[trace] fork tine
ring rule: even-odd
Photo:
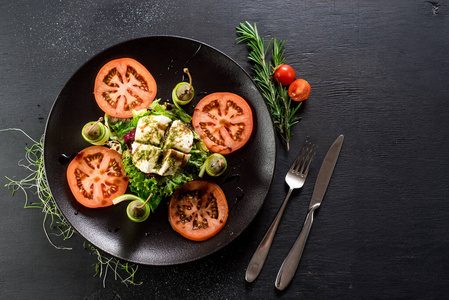
[[[289,170],[290,173],[296,166],[297,166],[301,163],[300,160],[301,156],[307,145],[307,140],[305,143],[298,154],[291,166]],[[299,164],[297,165],[297,164],[299,160]]]
[[[306,147],[304,155],[301,158],[298,164],[295,168],[294,171],[297,172],[302,165],[303,167],[301,169],[301,174],[303,170],[305,162],[308,158],[309,149],[311,144],[310,141],[308,144],[306,140]],[[312,146],[313,148],[313,145]]]
[[[304,165],[305,167],[306,163],[303,165],[300,172],[305,176],[308,174],[310,165],[313,160],[318,148],[318,146],[317,145],[314,149],[314,145],[312,145],[311,149],[308,155],[307,159],[309,159],[307,165],[305,172],[303,174]],[[310,153],[312,155],[309,160]]]

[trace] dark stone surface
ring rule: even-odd
[[[274,181],[260,213],[242,235],[217,253],[195,262],[174,266],[155,267],[139,266],[135,280],[144,282],[139,286],[126,286],[115,280],[109,269],[104,288],[102,278],[95,277],[91,265],[97,258],[82,246],[84,241],[78,234],[66,241],[51,235],[54,244],[74,247],[71,251],[57,250],[48,242],[42,229],[43,214],[37,209],[23,209],[25,199],[20,190],[11,198],[12,189],[0,188],[2,206],[0,221],[0,299],[230,299],[315,298],[319,299],[408,298],[424,299],[445,298],[449,291],[447,282],[449,234],[449,183],[447,151],[449,140],[447,96],[449,92],[449,36],[448,7],[446,1],[231,1],[43,1],[12,1],[0,3],[0,70],[1,108],[0,129],[19,127],[37,141],[43,133],[46,120],[55,99],[74,72],[91,57],[103,50],[122,41],[154,35],[178,35],[204,42],[224,52],[251,73],[251,66],[247,59],[248,49],[235,43],[237,24],[245,21],[256,22],[262,37],[287,40],[285,56],[298,75],[311,83],[312,94],[299,113],[303,120],[293,128],[292,150],[287,152],[281,139],[277,139],[278,149]],[[275,291],[274,282],[279,267],[302,226],[319,167],[329,146],[339,134],[345,134],[345,142],[322,206],[317,213],[301,263],[290,287],[284,292]],[[244,281],[246,266],[288,191],[283,177],[307,135],[320,147],[305,187],[293,193],[264,268],[256,282],[249,284]],[[17,180],[28,175],[28,171],[18,165],[31,141],[18,131],[0,132],[2,140],[0,155],[0,183],[3,187],[8,181],[5,176]],[[29,194],[29,202],[37,201],[36,195]]]

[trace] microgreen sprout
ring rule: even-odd
[[[31,174],[20,180],[14,180],[5,176],[10,182],[4,186],[12,189],[12,196],[19,190],[23,191],[25,198],[24,208],[36,208],[41,209],[44,214],[43,225],[43,229],[46,236],[51,245],[57,249],[70,250],[73,249],[55,245],[50,238],[47,226],[51,229],[57,228],[60,232],[54,235],[62,236],[64,240],[70,239],[76,232],[72,226],[67,222],[59,210],[51,193],[45,174],[43,150],[44,146],[44,135],[38,141],[32,138],[22,130],[17,128],[0,129],[0,132],[11,131],[18,131],[22,133],[33,142],[32,147],[26,147],[25,163],[23,160],[19,161],[18,165],[28,170]],[[115,275],[115,280],[119,280],[126,285],[131,284],[137,285],[142,283],[135,283],[133,279],[139,266],[121,261],[113,257],[108,257],[100,253],[100,251],[93,246],[89,244],[89,248],[93,254],[97,255],[97,262],[93,265],[95,268],[95,276],[103,277],[103,286],[105,286],[106,277],[109,269],[113,271]],[[40,202],[29,202],[28,190],[35,190],[32,194],[36,194]],[[124,278],[118,273],[124,270],[128,276]]]
[[[127,262],[123,262],[113,257],[107,257],[103,254],[96,248],[90,244],[86,245],[85,241],[84,246],[85,248],[90,250],[92,255],[93,254],[97,256],[97,262],[92,265],[95,269],[95,276],[99,275],[100,278],[103,277],[103,287],[105,287],[106,278],[107,276],[108,270],[112,270],[115,275],[115,280],[120,280],[124,284],[128,286],[128,284],[137,285],[143,284],[141,282],[137,283],[134,281],[135,277],[138,267],[139,266],[135,264],[131,264]],[[124,278],[118,273],[122,270],[128,274],[128,277]]]
[[[13,196],[18,190],[22,190],[25,195],[25,203],[24,208],[36,208],[41,209],[44,214],[43,224],[42,224],[44,232],[51,245],[57,249],[70,250],[72,249],[70,248],[55,245],[51,239],[47,227],[48,225],[51,230],[55,228],[59,230],[59,233],[51,233],[58,236],[63,236],[64,240],[69,239],[75,232],[73,228],[68,224],[63,216],[59,211],[53,198],[46,178],[43,159],[43,135],[39,141],[37,141],[32,138],[21,129],[11,128],[10,129],[0,130],[0,132],[8,130],[20,131],[34,143],[31,147],[26,147],[26,151],[25,162],[19,161],[18,165],[27,169],[30,173],[28,176],[20,180],[14,180],[6,176],[6,177],[10,182],[4,186],[12,189]],[[40,201],[38,202],[29,203],[29,200],[27,191],[31,189],[35,189],[35,193]],[[46,225],[49,219],[50,224]]]

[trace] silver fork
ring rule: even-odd
[[[289,187],[289,190],[276,216],[255,252],[247,268],[245,278],[247,282],[253,282],[259,274],[263,266],[271,246],[275,234],[286,206],[291,194],[294,189],[302,188],[308,175],[310,165],[315,155],[317,148],[311,143],[306,141],[290,168],[286,175],[285,180]]]

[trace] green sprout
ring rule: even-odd
[[[59,211],[53,198],[46,178],[43,160],[43,135],[39,141],[34,140],[30,136],[20,129],[13,128],[0,131],[10,130],[19,131],[29,138],[33,143],[32,147],[26,148],[25,162],[19,160],[19,166],[23,167],[31,173],[28,176],[20,180],[14,180],[6,176],[5,176],[10,182],[4,186],[12,189],[13,196],[17,191],[22,190],[25,196],[25,203],[24,208],[36,208],[41,209],[44,214],[43,224],[42,224],[44,232],[51,245],[57,249],[71,250],[71,248],[64,247],[55,245],[50,238],[46,225],[48,220],[50,220],[49,228],[56,228],[60,231],[56,236],[63,236],[64,241],[68,239],[76,232],[67,222],[63,216]],[[40,202],[33,203],[29,203],[29,200],[27,190],[34,189]]]
[[[32,146],[26,148],[25,162],[19,161],[18,165],[24,168],[30,172],[28,176],[20,180],[14,180],[5,176],[10,182],[4,186],[12,189],[12,196],[21,189],[25,196],[25,201],[24,208],[36,208],[41,209],[44,214],[43,224],[43,229],[46,236],[51,245],[57,249],[66,250],[73,250],[70,248],[55,245],[49,235],[46,224],[50,221],[49,227],[59,229],[57,236],[62,236],[64,240],[70,239],[76,232],[72,226],[67,222],[62,214],[59,210],[51,193],[45,173],[43,152],[44,144],[44,135],[38,141],[32,138],[22,130],[17,128],[0,129],[0,132],[11,131],[18,131],[22,133],[33,142]],[[102,253],[92,245],[88,244],[88,248],[97,256],[97,262],[92,265],[95,269],[95,276],[103,277],[103,285],[104,287],[108,271],[111,270],[115,275],[115,280],[119,280],[126,285],[131,284],[137,285],[142,283],[134,283],[135,276],[138,266],[121,261],[113,257],[108,257]],[[28,191],[32,189],[34,193],[40,201],[31,203],[29,202]],[[124,278],[118,273],[124,272],[129,275]]]
[[[128,262],[123,262],[113,257],[107,257],[104,255],[96,248],[90,244],[87,244],[87,248],[86,246],[86,242],[84,242],[84,247],[91,250],[91,253],[97,256],[97,262],[91,265],[95,268],[95,276],[99,275],[100,279],[103,275],[103,287],[105,287],[105,283],[108,271],[108,270],[112,270],[115,275],[115,280],[119,279],[122,283],[126,285],[130,284],[135,285],[139,285],[143,282],[136,283],[134,279],[139,265],[132,264],[126,263]],[[129,276],[125,278],[120,277],[119,271],[125,271]]]

